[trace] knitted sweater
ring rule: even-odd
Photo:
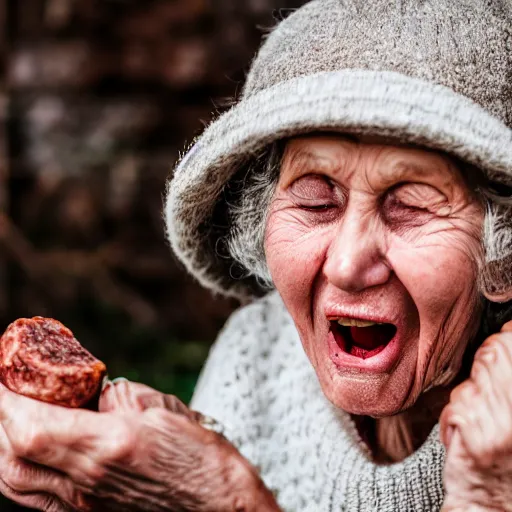
[[[404,461],[389,465],[373,463],[349,415],[335,408],[323,395],[314,371],[303,350],[297,331],[278,294],[274,292],[232,315],[213,348],[195,392],[191,407],[217,419],[226,429],[225,435],[235,444],[244,456],[261,470],[261,475],[267,486],[276,492],[282,510],[293,512],[314,511],[377,511],[381,512],[436,511],[440,509],[443,499],[442,475],[445,453],[439,438],[439,427],[435,427],[424,444]]]

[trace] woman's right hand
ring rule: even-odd
[[[0,385],[0,491],[16,502],[36,509],[53,512],[103,510],[146,511],[247,512],[251,511],[272,512],[279,510],[274,498],[266,488],[254,469],[224,437],[201,426],[201,416],[190,410],[176,398],[161,394],[143,385],[123,381],[106,385],[100,400],[100,412],[62,408],[17,395]]]

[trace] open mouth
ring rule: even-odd
[[[376,323],[369,321],[350,318],[342,318],[330,322],[333,335],[337,345],[342,351],[356,357],[363,359],[367,359],[376,355],[383,350],[391,341],[395,336],[397,329],[395,325],[388,323]]]

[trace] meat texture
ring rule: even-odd
[[[72,332],[61,323],[53,319],[40,317],[29,319],[23,318],[17,320],[8,326],[0,341],[0,381],[10,390],[31,398],[67,407],[87,407],[99,394],[103,378],[106,374],[106,366],[92,355],[77,341]]]

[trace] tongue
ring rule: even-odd
[[[375,326],[363,327],[350,327],[350,333],[354,344],[366,350],[372,350],[389,342],[392,336],[389,328],[395,329],[392,325],[373,325]]]

